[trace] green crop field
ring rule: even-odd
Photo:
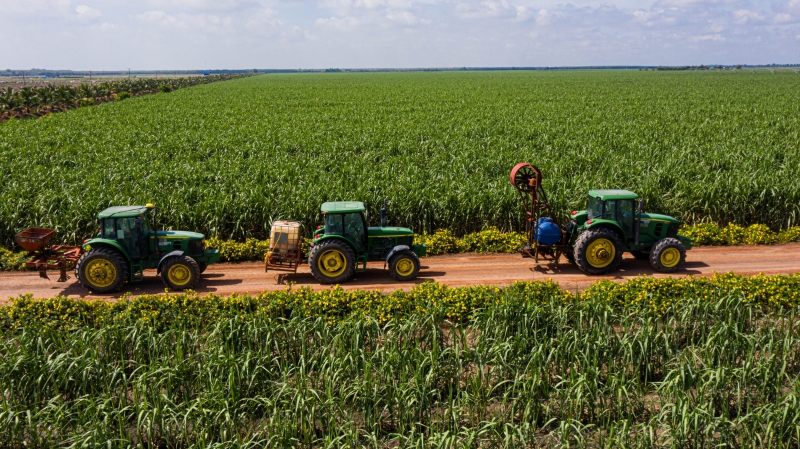
[[[680,308],[610,307],[601,289],[583,301],[567,304],[560,298],[518,287],[497,293],[497,306],[474,311],[469,320],[449,322],[433,296],[423,312],[381,324],[373,320],[347,319],[335,324],[300,314],[282,319],[261,312],[251,298],[148,297],[114,304],[55,299],[46,302],[22,299],[20,305],[0,315],[0,447],[239,448],[572,448],[797,448],[800,441],[800,333],[797,325],[798,307],[753,306],[738,295],[720,296],[714,290],[680,299]],[[107,322],[83,320],[101,306],[115,311]],[[214,319],[190,320],[199,303],[218,313]],[[340,290],[326,296],[333,301],[347,295]]]
[[[63,241],[78,241],[95,229],[95,213],[109,205],[157,203],[163,225],[199,231],[225,238],[263,237],[274,218],[302,220],[309,227],[317,221],[320,202],[339,199],[362,199],[376,206],[384,197],[389,200],[391,222],[429,231],[446,227],[460,234],[493,225],[503,229],[519,229],[521,213],[507,174],[516,162],[527,161],[543,168],[549,193],[559,214],[582,206],[589,188],[627,188],[642,194],[651,210],[672,214],[689,222],[704,221],[769,224],[774,230],[797,224],[800,217],[800,76],[791,72],[600,72],[516,72],[268,75],[213,84],[69,111],[37,120],[17,120],[0,124],[0,232],[7,247],[14,233],[29,226],[56,226]]]

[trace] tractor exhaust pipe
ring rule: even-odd
[[[387,225],[387,216],[386,203],[386,199],[384,199],[384,203],[382,208],[380,210],[380,226],[382,227],[386,227]]]
[[[640,231],[641,217],[642,211],[644,204],[644,199],[639,199],[637,210],[635,226],[635,245],[639,245],[640,235]]]

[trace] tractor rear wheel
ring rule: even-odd
[[[129,277],[129,268],[127,263],[119,252],[109,248],[104,248],[100,247],[89,251],[83,254],[77,262],[75,268],[77,277],[79,281],[83,286],[91,291],[98,293],[109,293],[119,290]]]
[[[686,251],[684,246],[678,239],[669,237],[659,240],[651,249],[649,254],[650,264],[655,270],[664,273],[669,273],[677,271],[683,267],[685,263]]]
[[[309,265],[312,276],[320,282],[330,284],[336,284],[344,282],[350,278],[355,272],[356,256],[352,248],[346,243],[340,240],[324,240],[324,241],[312,247],[309,256]]]
[[[403,250],[393,255],[389,262],[389,273],[396,281],[407,281],[415,279],[418,275],[420,268],[420,262],[418,257],[413,251],[407,250]]]
[[[605,228],[595,228],[583,232],[577,239],[575,243],[573,256],[578,267],[587,274],[599,275],[612,271],[618,267],[621,262],[622,256],[622,242],[617,234],[612,230]]]
[[[200,276],[200,268],[195,260],[187,256],[176,256],[166,260],[161,270],[161,277],[164,284],[171,289],[181,291],[194,288],[199,280]]]

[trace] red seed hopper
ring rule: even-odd
[[[58,282],[64,282],[68,280],[66,272],[69,264],[75,265],[82,252],[81,247],[57,245],[48,245],[50,241],[55,235],[55,230],[44,228],[30,228],[15,235],[15,240],[17,244],[30,253],[32,258],[26,262],[26,267],[38,269],[41,278],[49,279],[46,271],[49,269],[59,269],[60,275]]]

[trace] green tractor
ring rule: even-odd
[[[203,234],[183,231],[156,230],[155,207],[151,204],[144,206],[119,206],[106,209],[99,213],[100,229],[95,238],[85,240],[82,245],[83,253],[75,264],[76,275],[80,283],[89,290],[99,293],[118,291],[125,283],[144,280],[144,269],[156,269],[166,287],[176,290],[194,289],[206,267],[220,260],[218,250],[206,250]]]
[[[667,273],[678,271],[685,264],[686,250],[692,248],[691,239],[678,234],[680,223],[675,218],[659,214],[641,212],[644,201],[639,199],[637,194],[624,190],[590,190],[588,194],[587,210],[573,211],[571,221],[564,227],[568,237],[566,257],[583,271],[590,274],[603,274],[616,269],[620,265],[623,252],[629,252],[637,259],[648,260],[655,271]]]
[[[626,190],[589,190],[586,210],[572,212],[570,221],[563,228],[555,222],[542,183],[543,178],[538,168],[526,163],[520,163],[512,169],[510,180],[520,194],[527,216],[528,243],[520,250],[525,257],[553,259],[557,262],[561,254],[585,273],[597,275],[607,273],[618,268],[624,252],[630,252],[636,259],[648,260],[655,271],[667,273],[678,271],[684,266],[687,250],[692,248],[691,239],[678,234],[680,222],[674,218],[665,215],[641,212],[645,202],[636,194]]]
[[[381,211],[381,227],[369,227],[369,215],[364,212],[368,209],[363,202],[325,202],[321,207],[324,223],[315,230],[308,261],[313,277],[323,283],[332,284],[345,282],[356,272],[365,272],[368,261],[384,261],[384,268],[388,265],[390,276],[399,281],[407,281],[415,279],[419,273],[420,265],[419,257],[426,255],[426,245],[414,244],[414,234],[411,229],[399,227],[387,227],[385,203]]]

